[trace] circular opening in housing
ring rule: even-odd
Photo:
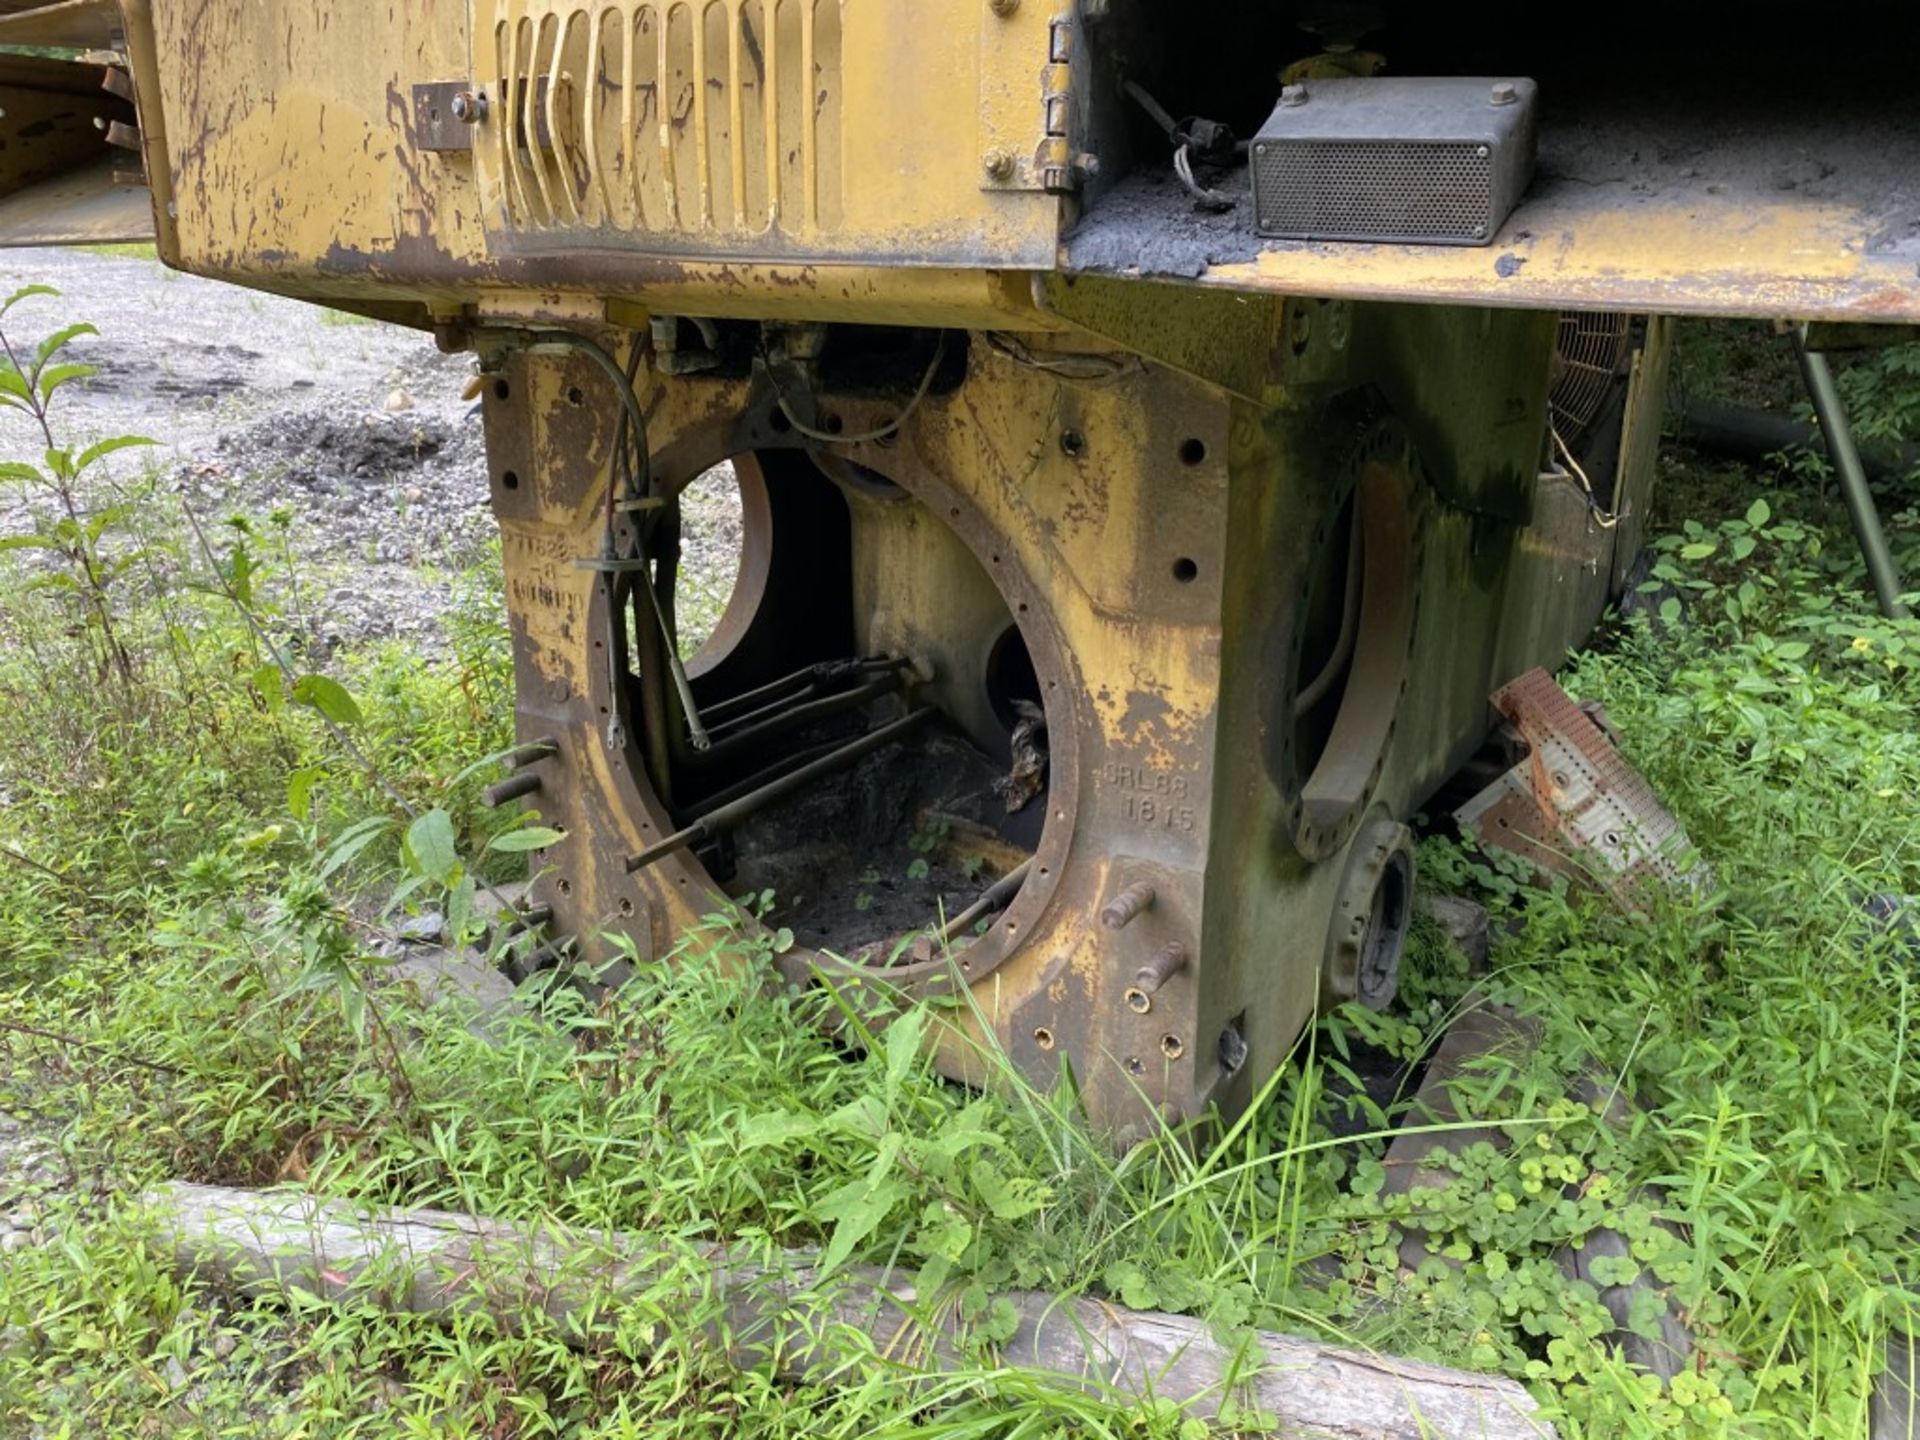
[[[1071,458],[1077,458],[1086,452],[1086,441],[1084,435],[1076,430],[1068,429],[1061,434],[1060,445],[1064,454]]]
[[[1179,450],[1179,456],[1183,464],[1189,467],[1196,467],[1204,463],[1209,452],[1204,441],[1196,437],[1190,437],[1182,443]]]
[[[518,490],[520,484],[520,478],[516,471],[508,470],[503,473],[501,479],[502,487],[510,491]]]
[[[493,387],[493,394],[496,400],[504,402],[510,398],[511,390],[509,383],[505,379],[495,380]]]
[[[732,608],[750,547],[746,533],[748,517],[741,478],[731,460],[710,468],[679,492],[678,535],[679,560],[675,580],[676,637],[681,660],[697,671],[701,653],[714,638]]]
[[[1021,702],[1043,712],[1039,678],[1025,640],[1017,626],[1009,625],[997,637],[990,651],[985,669],[986,692],[989,705],[1004,729],[1011,733],[1022,719]]]
[[[959,496],[916,468],[871,470],[807,450],[767,446],[684,479],[686,468],[662,478],[679,511],[639,511],[621,522],[648,527],[643,545],[655,570],[677,553],[669,615],[704,736],[694,735],[672,669],[661,662],[660,624],[638,571],[599,592],[612,598],[615,629],[581,641],[618,695],[629,747],[620,773],[652,849],[636,871],[673,870],[656,883],[701,885],[737,901],[767,927],[791,932],[795,957],[817,952],[902,978],[956,966],[974,978],[988,974],[1031,928],[1030,915],[1059,872],[1056,789],[1070,810],[1074,770],[1069,749],[1055,781],[1042,696],[1059,683],[1046,628],[1024,633],[1015,612],[1034,610],[1015,556],[974,547],[977,530],[949,523]],[[695,847],[660,850],[661,841],[725,812]]]
[[[1191,583],[1198,578],[1199,568],[1197,562],[1187,557],[1181,557],[1175,561],[1172,567],[1173,578],[1178,582],[1184,584]]]

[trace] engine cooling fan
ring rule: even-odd
[[[1576,448],[1600,414],[1627,366],[1632,346],[1632,317],[1625,312],[1564,312],[1560,315],[1550,403],[1554,428],[1568,448]]]

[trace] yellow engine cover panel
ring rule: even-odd
[[[1065,89],[1067,64],[1048,65],[1054,16],[1045,5],[1022,5],[1006,17],[966,0],[476,0],[471,7],[425,4],[307,7],[225,3],[153,7],[155,49],[180,263],[198,271],[294,281],[377,280],[429,288],[523,279],[572,289],[622,256],[1049,269],[1054,262],[1062,201],[1046,190],[1048,93]],[[413,88],[463,85],[485,100],[468,148],[422,134]]]

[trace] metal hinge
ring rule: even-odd
[[[1075,47],[1080,43],[1073,10],[1028,19],[1031,7],[1012,0],[986,7],[1000,20],[983,29],[981,114],[985,189],[1067,193],[1077,190],[1097,168],[1097,161],[1077,148],[1079,122],[1074,90]],[[1008,47],[1029,47],[1040,39],[1039,24],[1045,23],[1046,61],[1040,69],[1039,95],[1035,98],[1030,79],[1012,79],[1021,72],[1006,65]],[[1032,127],[1036,118],[1040,121],[1038,135]]]

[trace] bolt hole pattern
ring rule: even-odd
[[[1077,458],[1085,453],[1087,444],[1083,433],[1070,429],[1062,432],[1059,443],[1064,454],[1071,458]]]
[[[566,393],[566,398],[569,405],[577,408],[583,405],[585,400],[584,390],[577,386],[571,386]]]
[[[1196,467],[1204,463],[1208,454],[1208,449],[1204,441],[1196,437],[1192,437],[1185,440],[1179,448],[1179,456],[1183,464],[1189,467]]]
[[[509,399],[511,394],[511,387],[505,379],[495,381],[493,388],[493,394],[496,399],[503,402]]]
[[[1146,1014],[1150,1012],[1152,1007],[1151,997],[1142,990],[1136,987],[1128,989],[1125,993],[1125,1001],[1130,1010],[1137,1014]]]
[[[1036,1027],[1033,1033],[1033,1037],[1036,1043],[1042,1050],[1051,1051],[1055,1045],[1055,1038],[1051,1030],[1044,1026]]]
[[[503,488],[509,491],[516,491],[520,485],[520,478],[516,471],[508,470],[502,474],[501,481]]]
[[[1183,584],[1191,583],[1198,578],[1199,570],[1197,562],[1188,557],[1181,557],[1175,561],[1172,567],[1172,575],[1176,582]]]
[[[1160,1045],[1163,1056],[1170,1061],[1178,1061],[1184,1053],[1184,1043],[1179,1036],[1172,1034],[1163,1035]]]
[[[632,898],[622,898],[619,902],[619,913],[624,917],[632,917],[635,913],[635,906]]]
[[[563,897],[570,897],[574,891],[570,879],[562,878],[557,883],[556,888],[559,895]]]
[[[1146,1068],[1144,1061],[1139,1056],[1128,1056],[1125,1062],[1125,1067],[1130,1075],[1137,1076],[1144,1075]]]

